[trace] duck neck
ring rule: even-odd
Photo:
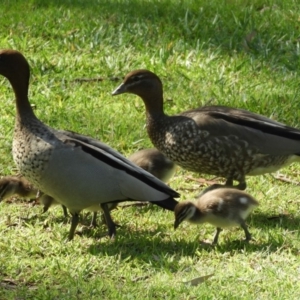
[[[149,136],[152,137],[157,135],[157,132],[163,131],[164,126],[161,124],[166,120],[164,119],[166,116],[162,110],[150,110],[152,111],[146,110],[146,123],[147,131]]]
[[[147,94],[142,97],[144,101],[146,110],[146,126],[148,134],[154,144],[158,138],[159,140],[158,135],[163,132],[165,127],[162,123],[163,123],[167,120],[165,120],[166,116],[163,109],[163,99],[162,92],[158,93],[156,89],[156,93],[151,92]]]
[[[143,95],[142,97],[145,104],[146,111],[146,115],[147,119],[156,119],[165,116],[163,108],[163,99],[162,92],[155,90],[155,92],[147,92],[149,93]]]
[[[33,110],[29,102],[28,95],[29,78],[26,80],[20,78],[14,77],[15,78],[9,80],[13,88],[15,94],[16,102],[17,116],[17,120],[22,122],[24,118],[28,119],[29,117],[32,118],[36,118],[34,114]]]

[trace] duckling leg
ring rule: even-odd
[[[79,214],[77,213],[71,213],[72,215],[71,222],[71,226],[68,237],[68,240],[71,241],[74,237],[75,230],[79,222]]]
[[[113,240],[116,234],[116,225],[113,221],[110,215],[109,208],[108,210],[108,205],[105,203],[101,204],[100,203],[101,208],[103,211],[106,222],[108,229],[108,233],[110,238]]]
[[[50,206],[51,205],[45,205],[43,206],[43,210],[42,214],[46,213],[48,210]]]
[[[247,242],[251,240],[252,238],[252,237],[243,219],[241,222],[241,226],[243,229],[245,233],[246,238],[245,241],[247,241]]]
[[[38,192],[38,196],[40,203],[44,205],[43,208],[43,212],[42,214],[47,212],[49,208],[53,203],[53,198],[47,195],[40,191]]]
[[[215,234],[214,239],[212,243],[214,245],[218,243],[218,241],[219,235],[222,230],[221,228],[217,227],[216,233]]]
[[[93,214],[91,222],[90,227],[94,228],[97,227],[97,212],[93,212]]]
[[[63,213],[65,218],[68,218],[69,216],[66,206],[62,205]]]
[[[63,213],[65,218],[68,218],[69,216],[66,206],[62,205]],[[45,204],[43,207],[43,211],[42,214],[46,213],[49,209],[49,208],[51,205],[51,203],[47,203],[49,204]]]

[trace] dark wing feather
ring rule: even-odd
[[[300,130],[290,127],[257,114],[245,110],[232,108],[221,106],[210,106],[184,112],[179,116],[193,119],[200,129],[207,130],[211,135],[216,137],[233,135],[244,141],[248,142],[249,146],[256,147],[261,154],[280,155],[300,155]]]
[[[258,130],[262,131],[269,134],[280,136],[287,138],[298,140],[300,141],[300,130],[296,128],[291,127],[279,122],[277,122],[261,115],[250,112],[245,110],[224,107],[216,107],[217,109],[212,108],[211,110],[209,109],[206,110],[209,115],[213,117],[218,119],[222,119],[235,124],[249,127]],[[205,112],[205,106],[204,109]]]
[[[58,132],[66,136],[64,138],[60,137],[60,139],[64,141],[64,143],[70,143],[82,148],[81,149],[85,152],[113,167],[124,171],[156,189],[161,192],[165,193],[173,197],[179,197],[180,195],[161,181],[152,175],[141,168],[137,166],[128,160],[119,153],[111,148],[105,144],[97,140],[71,132],[63,131]]]

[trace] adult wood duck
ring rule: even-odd
[[[68,238],[72,239],[77,225],[79,212],[84,209],[99,205],[103,211],[111,238],[116,234],[115,225],[111,218],[108,207],[108,202],[117,202],[128,200],[149,201],[173,212],[177,202],[174,197],[178,198],[179,194],[150,174],[132,163],[110,147],[94,139],[76,133],[56,130],[44,124],[36,117],[28,100],[28,91],[30,72],[29,64],[20,52],[13,50],[1,50],[0,55],[0,74],[6,77],[12,86],[15,94],[17,111],[13,144],[13,158],[21,174],[31,182],[44,193],[50,196],[60,203],[66,206],[72,215],[71,227]]]
[[[251,235],[245,223],[245,221],[248,216],[258,204],[257,200],[245,192],[236,189],[228,188],[219,188],[207,192],[203,194],[194,201],[185,201],[178,203],[175,209],[175,215],[174,230],[185,220],[195,224],[209,223],[217,227],[217,230],[212,244],[217,244],[219,235],[223,228],[235,226],[241,226],[245,233],[246,241],[251,240]]]
[[[259,175],[275,171],[295,161],[300,161],[300,130],[285,125],[249,111],[222,106],[208,106],[190,110],[173,116],[165,115],[163,108],[163,88],[162,83],[158,76],[147,70],[135,70],[126,75],[123,83],[111,94],[116,95],[127,93],[138,95],[144,102],[146,110],[147,132],[154,146],[176,164],[190,171],[209,174],[226,178],[226,186],[233,187],[233,180],[239,181],[236,187],[242,190],[246,188],[246,175]]]

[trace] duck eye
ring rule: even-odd
[[[136,82],[140,80],[140,76],[134,76],[133,78],[132,76],[132,81]]]

